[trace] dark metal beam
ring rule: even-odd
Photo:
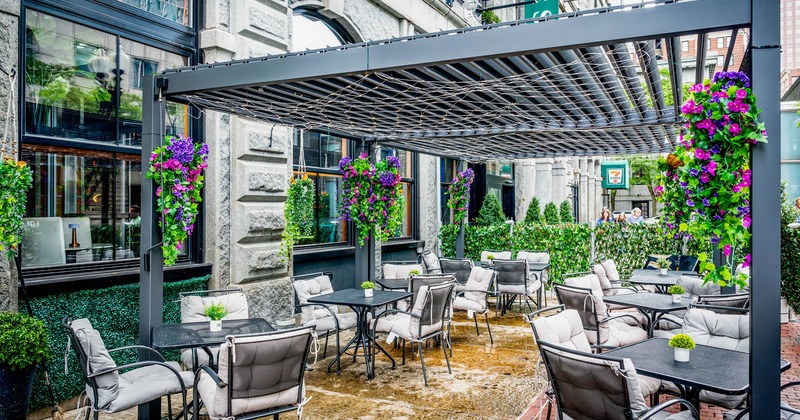
[[[695,84],[702,84],[706,76],[705,69],[705,64],[707,48],[708,33],[704,33],[697,36],[696,72],[695,79]]]
[[[160,244],[162,235],[157,222],[155,191],[156,187],[154,181],[145,177],[150,167],[150,157],[154,148],[163,142],[162,134],[165,129],[165,100],[156,97],[155,77],[147,76],[143,87],[142,116],[142,125],[141,216],[141,225],[140,294],[139,343],[145,346],[151,346],[151,334],[152,326],[163,324],[163,256]],[[138,406],[138,419],[143,420],[151,418],[160,418],[160,399]],[[141,360],[150,360],[152,355],[142,351],[139,356]]]
[[[679,37],[666,38],[668,64],[670,71],[670,79],[672,87],[673,99],[673,108],[676,116],[681,114],[680,109],[683,101],[682,94],[682,64],[680,44],[681,41]]]
[[[762,111],[759,119],[765,123],[769,136],[769,143],[755,145],[752,149],[752,259],[750,345],[750,359],[751,419],[780,419],[780,372],[779,367],[781,338],[779,305],[780,291],[780,237],[781,233],[780,218],[780,169],[781,133],[779,83],[780,65],[780,2],[773,0],[752,0],[751,11],[753,18],[751,31],[752,69],[752,87]]]
[[[653,7],[633,9],[539,22],[535,24],[517,24],[480,30],[460,30],[458,36],[452,36],[455,32],[435,36],[422,36],[418,39],[385,41],[353,46],[342,46],[337,49],[279,56],[266,59],[252,59],[247,62],[213,66],[202,66],[195,70],[183,70],[165,73],[170,85],[164,94],[172,95],[244,86],[323,78],[338,75],[352,75],[372,72],[520,55],[531,51],[543,52],[586,47],[733,28],[748,25],[750,21],[749,0],[704,0],[664,4]]]
[[[739,29],[738,28],[732,30],[731,36],[725,58],[724,66],[723,71],[727,72],[728,70],[731,59],[736,42]]]

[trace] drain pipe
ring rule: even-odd
[[[509,249],[510,251],[513,247],[513,237],[514,225],[515,223],[513,219],[509,219],[504,222],[509,225],[510,229],[509,242]]]

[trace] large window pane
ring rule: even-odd
[[[141,145],[142,97],[142,90],[147,76],[162,72],[164,70],[188,65],[188,58],[126,39],[120,39],[120,68],[119,72],[120,90],[119,112],[121,124],[120,131],[120,144],[129,145]],[[168,102],[167,107],[166,135],[189,135],[187,122],[188,118],[188,106]]]
[[[59,137],[84,139],[107,142],[115,142],[115,122],[113,104],[114,81],[111,72],[114,67],[111,63],[116,53],[116,37],[81,25],[28,9],[26,13],[25,102],[25,128],[27,133]]]
[[[117,155],[117,190],[116,194],[117,200],[116,206],[117,210],[116,226],[118,226],[120,242],[116,252],[116,258],[134,258],[140,256],[141,210],[141,175],[142,168],[141,159],[131,155]],[[183,252],[187,247],[182,247]]]
[[[328,134],[305,130],[301,131],[295,131],[293,142],[293,162],[296,166],[300,164],[300,142],[302,136],[303,146],[303,152],[306,167],[313,168],[338,169],[339,162],[343,156],[347,155],[347,140],[341,137],[333,136]]]
[[[346,222],[338,221],[339,211],[339,203],[342,180],[340,176],[320,174],[316,179],[317,198],[316,213],[318,230],[317,228],[318,243],[325,243],[344,242],[347,240],[346,233]]]
[[[173,22],[179,23],[186,26],[191,26],[191,0],[117,0]]]
[[[781,179],[787,181],[786,194],[787,200],[791,202],[800,196],[800,164],[795,164],[783,163],[781,166]]]
[[[400,175],[404,178],[412,178],[412,170],[411,165],[412,161],[411,157],[412,155],[410,152],[403,150],[388,148],[381,148],[381,160],[385,159],[389,156],[397,156],[400,162],[400,167],[399,171]]]
[[[794,112],[781,112],[781,160],[800,160],[800,128],[798,128],[798,122],[800,122],[800,115]]]

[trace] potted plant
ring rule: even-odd
[[[668,293],[672,295],[672,302],[675,303],[679,303],[681,302],[681,298],[685,291],[683,287],[679,285],[673,285],[668,288]]]
[[[365,295],[365,297],[372,297],[375,286],[374,282],[369,281],[365,281],[361,283],[361,287],[364,291]]]
[[[0,418],[26,418],[36,366],[46,361],[49,355],[48,334],[44,324],[41,320],[19,313],[5,312],[0,314]]]
[[[205,316],[209,318],[210,322],[210,331],[221,331],[222,323],[222,319],[229,314],[225,306],[222,302],[212,303],[212,304],[208,306],[204,306],[204,310]]]
[[[409,276],[413,276],[421,274],[419,270],[415,269],[413,269],[409,271]]]
[[[669,341],[669,346],[674,348],[674,360],[678,362],[688,362],[690,358],[690,351],[696,347],[694,340],[689,335],[680,333],[673,336]]]
[[[669,270],[670,264],[669,260],[665,258],[662,257],[657,260],[658,267],[659,266],[661,276],[662,275],[666,275],[668,270]]]

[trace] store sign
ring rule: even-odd
[[[628,189],[630,186],[630,171],[628,161],[610,161],[610,162],[601,162],[602,187],[608,189]]]
[[[559,14],[559,0],[539,0],[535,3],[524,5],[524,18],[538,18]]]

